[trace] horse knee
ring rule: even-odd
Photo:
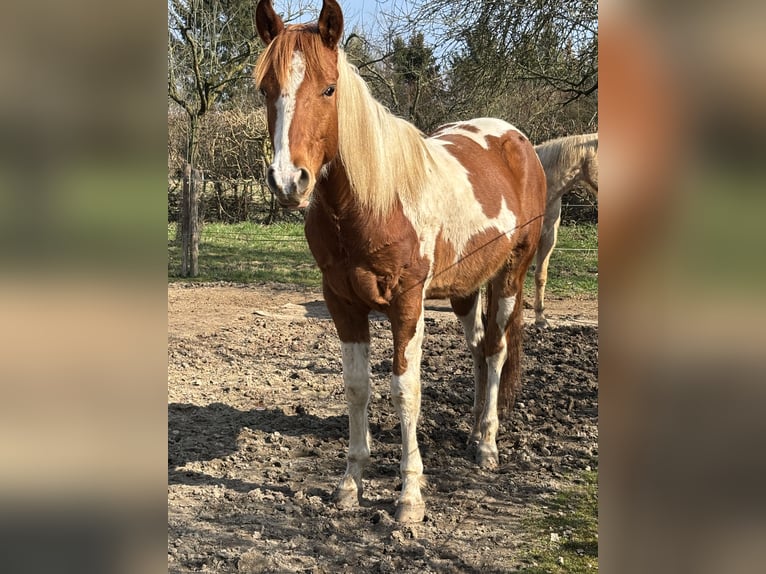
[[[391,383],[391,394],[392,400],[395,406],[404,410],[409,410],[410,407],[414,407],[419,404],[420,394],[420,389],[410,382],[401,381],[401,377],[394,377]]]
[[[368,384],[366,380],[363,384],[346,384],[345,389],[345,393],[346,399],[349,404],[362,406],[366,405],[369,399],[370,392]]]

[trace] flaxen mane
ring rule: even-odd
[[[398,194],[407,201],[417,197],[423,188],[432,159],[421,132],[403,119],[396,117],[372,97],[367,86],[341,50],[338,59],[339,74],[338,89],[339,141],[341,159],[353,188],[361,203],[369,208],[374,214],[385,215],[393,207]]]

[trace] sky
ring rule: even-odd
[[[379,2],[375,0],[338,0],[343,11],[347,29],[350,30],[357,24],[363,29],[374,25],[376,16],[379,9]],[[383,1],[382,5],[391,3]]]
[[[355,29],[374,43],[384,36],[391,25],[402,24],[408,21],[406,15],[412,12],[413,8],[421,2],[417,0],[338,0],[344,15],[344,37],[348,36]],[[309,13],[296,21],[301,22],[307,22],[318,17],[322,4],[322,0],[272,0],[277,12],[284,15],[289,7],[294,11],[301,7],[308,9]],[[406,37],[408,33],[405,28],[399,26],[398,33]],[[432,44],[428,30],[422,30],[425,34],[426,42]],[[440,49],[436,47],[436,54]]]
[[[338,0],[343,11],[346,31],[348,33],[356,26],[364,30],[375,30],[377,18],[381,11],[391,11],[400,6],[408,4],[408,0]],[[323,0],[274,0],[274,5],[277,12],[283,13],[288,5],[303,5],[313,7],[318,15]]]

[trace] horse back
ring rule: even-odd
[[[441,200],[442,218],[434,246],[434,268],[429,295],[436,297],[465,295],[474,291],[497,273],[500,267],[530,258],[539,239],[545,204],[545,175],[533,146],[523,134],[506,122],[482,118],[473,122],[453,124],[437,131],[431,139],[449,176],[441,186],[436,186],[432,193]]]

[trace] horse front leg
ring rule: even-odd
[[[350,508],[362,503],[363,494],[362,473],[370,458],[370,439],[368,417],[368,406],[370,394],[369,369],[369,343],[356,343],[342,342],[343,375],[349,422],[349,441],[346,470],[335,492],[335,499],[338,506],[344,508]]]
[[[400,466],[402,478],[402,487],[395,516],[398,522],[420,522],[424,519],[425,506],[420,490],[423,472],[423,466],[418,444],[416,432],[421,402],[420,371],[424,330],[423,302],[421,297],[418,309],[402,309],[390,315],[394,341],[393,374],[391,384],[392,401],[400,418],[402,441],[402,456]]]
[[[344,386],[349,418],[349,441],[346,470],[334,494],[335,503],[342,508],[352,508],[361,503],[363,494],[362,473],[370,458],[370,438],[368,416],[368,406],[370,395],[369,355],[370,341],[367,311],[362,309],[357,310],[341,307],[337,301],[326,293],[325,300],[335,322],[341,343]]]
[[[558,231],[561,219],[561,198],[547,207],[545,217],[536,255],[535,280],[535,299],[534,303],[535,323],[538,327],[548,327],[549,325],[544,313],[545,303],[545,292],[547,283],[549,262],[557,240]]]

